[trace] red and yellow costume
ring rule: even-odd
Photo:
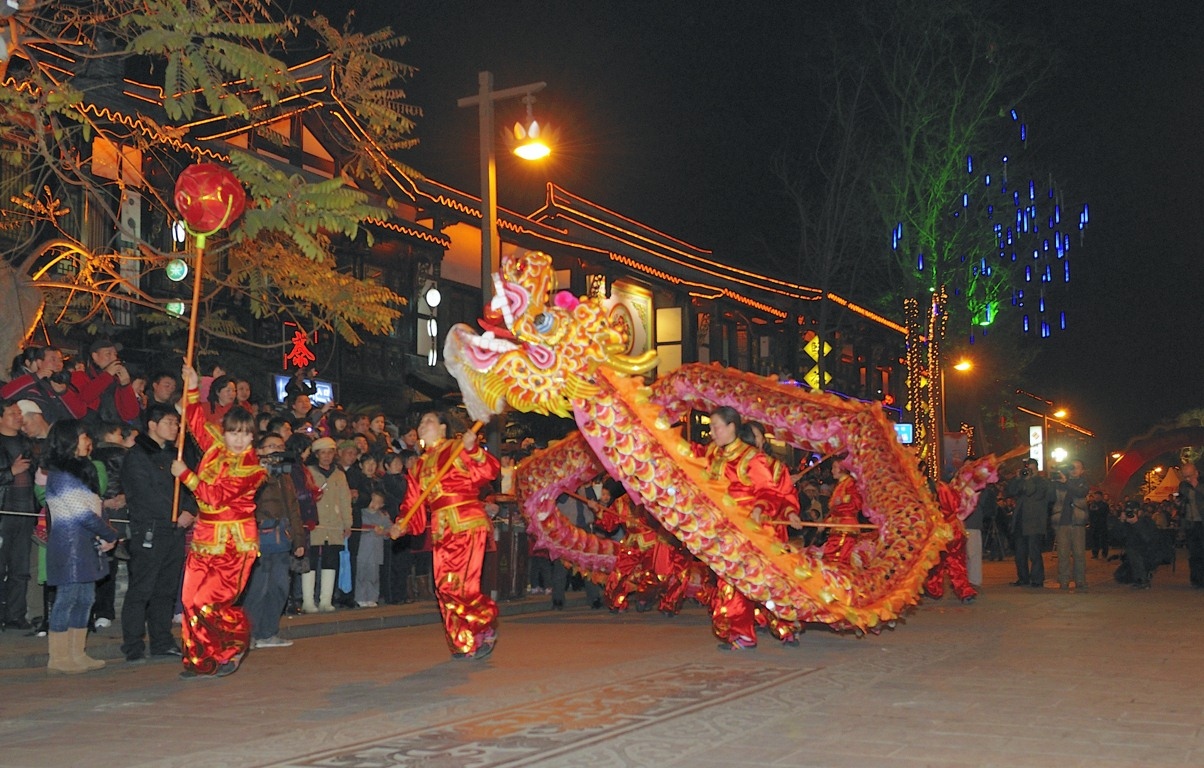
[[[604,598],[611,611],[625,611],[632,595],[636,595],[637,610],[647,610],[653,600],[659,599],[659,609],[667,613],[676,613],[684,599],[687,585],[684,580],[690,558],[677,541],[640,507],[634,505],[625,494],[596,517],[595,526],[609,533],[621,527],[626,531],[613,567],[605,586]]]
[[[403,514],[411,510],[425,488],[432,487],[424,502],[425,509],[411,516],[406,533],[420,536],[426,529],[425,511],[429,509],[436,595],[443,618],[448,643],[454,654],[472,656],[485,644],[491,647],[496,637],[497,605],[480,591],[481,571],[487,543],[492,535],[491,523],[479,498],[480,489],[497,477],[500,467],[498,460],[478,445],[466,452],[459,440],[441,440],[426,450],[411,472],[401,510]],[[451,460],[452,466],[440,479],[439,472]]]
[[[800,510],[788,467],[776,458],[766,455],[766,459],[770,467],[774,487],[781,489],[783,493],[788,493],[793,503],[780,505],[762,515],[762,521],[773,523],[773,533],[781,543],[786,544],[789,540],[789,529],[787,524],[792,514],[798,516]],[[766,628],[777,640],[796,645],[796,631],[800,625],[783,621],[761,604],[756,604],[754,611],[754,621],[756,626]],[[789,486],[789,491],[784,490]]]
[[[237,455],[227,450],[220,430],[207,422],[197,389],[185,391],[185,414],[190,430],[204,453],[196,471],[184,470],[179,480],[194,493],[200,510],[192,529],[192,539],[185,565],[182,589],[183,613],[182,635],[184,668],[200,674],[212,674],[225,662],[240,662],[249,644],[250,626],[242,608],[233,605],[245,587],[251,569],[258,555],[258,532],[255,515],[255,492],[267,475],[252,447]]]
[[[937,599],[943,598],[945,576],[947,572],[955,594],[963,601],[969,601],[977,597],[977,592],[969,580],[967,571],[965,526],[959,515],[959,499],[957,493],[946,483],[940,481],[937,485],[937,495],[938,505],[944,519],[953,531],[953,537],[946,549],[941,553],[939,562],[929,572],[924,586],[926,594]]]
[[[709,479],[727,479],[728,494],[740,509],[752,516],[754,512],[759,513],[763,523],[797,514],[799,505],[787,472],[782,472],[777,479],[766,455],[741,440],[734,440],[725,446],[719,446],[713,443],[707,446],[703,455],[707,463],[706,474]],[[754,603],[725,580],[719,579],[711,604],[713,633],[725,643],[747,647],[755,647]]]
[[[847,474],[839,479],[831,495],[829,503],[829,513],[825,522],[834,525],[856,525],[860,523],[859,514],[863,507],[863,498],[852,476]],[[829,529],[823,548],[823,559],[825,563],[832,564],[849,565],[858,536],[858,530],[850,528],[834,528]]]

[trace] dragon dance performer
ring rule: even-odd
[[[856,525],[860,523],[858,516],[863,507],[863,498],[853,477],[841,458],[833,462],[832,473],[837,482],[832,492],[829,503],[829,514],[825,522],[831,525]],[[828,537],[823,546],[823,560],[827,563],[849,564],[858,536],[858,531],[850,528],[834,528],[829,529]]]
[[[737,434],[742,441],[754,447],[764,455],[770,467],[772,480],[775,487],[781,487],[783,480],[793,488],[793,484],[788,467],[769,453],[764,425],[756,421],[745,421],[740,428]],[[755,626],[766,630],[785,645],[799,646],[796,631],[799,627],[795,623],[783,621],[761,604],[757,604],[754,609]],[[802,527],[799,507],[797,503],[792,505],[778,506],[760,521],[773,523],[774,536],[783,544],[789,544],[789,533],[787,526],[797,529]],[[797,500],[797,493],[793,497]]]
[[[729,494],[739,507],[748,510],[750,519],[760,523],[798,513],[797,499],[788,475],[784,472],[781,479],[775,483],[772,469],[763,453],[737,438],[742,419],[735,409],[722,405],[710,413],[712,443],[704,448],[697,446],[706,461],[706,474],[711,480],[726,479]],[[754,603],[725,580],[719,579],[711,605],[713,632],[722,641],[718,647],[722,650],[755,649]]]
[[[480,592],[481,572],[487,542],[492,533],[491,523],[479,498],[480,490],[499,475],[499,460],[479,447],[475,431],[466,432],[461,441],[450,440],[451,423],[447,414],[432,411],[423,415],[418,426],[418,434],[425,451],[410,473],[401,513],[409,514],[426,491],[423,507],[430,510],[435,588],[449,646],[455,658],[485,659],[492,651],[496,640],[497,605],[493,600]],[[420,536],[426,529],[425,509],[412,514],[405,531],[396,523],[389,534],[394,538],[407,534]],[[450,463],[450,468],[440,479],[439,472]]]
[[[200,510],[193,527],[192,546],[186,558],[182,589],[183,615],[182,631],[184,668],[180,676],[185,679],[207,676],[226,676],[236,671],[250,643],[250,626],[242,608],[234,605],[244,588],[258,553],[259,537],[255,514],[255,492],[268,475],[252,446],[254,435],[254,416],[244,408],[232,408],[223,418],[221,431],[208,422],[200,402],[197,371],[187,365],[181,370],[185,388],[185,419],[204,454],[195,472],[180,460],[173,461],[171,472],[194,493]]]
[[[966,533],[964,524],[960,516],[960,501],[956,493],[950,485],[944,482],[937,482],[937,499],[939,508],[945,521],[953,529],[953,538],[941,553],[939,562],[931,569],[924,585],[925,592],[934,599],[942,599],[944,592],[945,575],[948,574],[955,593],[963,603],[972,603],[977,596],[977,592],[969,580],[967,568]]]
[[[680,545],[640,506],[636,505],[624,494],[608,505],[610,490],[604,486],[601,501],[590,504],[595,507],[595,526],[609,534],[623,528],[624,534],[614,566],[605,584],[604,599],[609,609],[616,613],[625,611],[633,601],[638,612],[646,612],[659,599],[659,609],[667,614],[677,614],[686,595],[687,585],[684,581],[689,558]]]

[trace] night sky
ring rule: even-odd
[[[471,2],[352,0],[361,30],[388,25],[411,40],[396,57],[420,70],[406,87],[408,99],[426,112],[417,129],[422,145],[402,159],[439,181],[475,193],[479,190],[476,110],[456,108],[456,98],[476,94],[478,70],[493,71],[498,89],[544,80],[549,86],[537,96],[536,117],[560,128],[558,152],[538,170],[499,153],[499,198],[502,206],[526,213],[540,207],[546,180],[715,253],[721,259],[760,269],[753,239],[781,227],[778,190],[769,173],[769,157],[786,143],[805,147],[813,106],[800,71],[817,56],[816,15],[830,12],[833,3]],[[1044,351],[1028,372],[1029,389],[1071,409],[1073,421],[1097,431],[1107,451],[1188,408],[1204,406],[1204,282],[1198,257],[1204,237],[1204,3],[1192,0],[1152,3],[1072,0],[1007,4],[1018,36],[1043,32],[1056,42],[1059,71],[1022,109],[1065,199],[1091,205],[1091,224],[1082,245],[1073,253],[1069,329],[1046,340],[1032,339]],[[498,126],[522,116],[518,101],[498,105]],[[312,0],[338,21],[348,3]]]

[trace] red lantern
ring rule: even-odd
[[[225,166],[209,163],[189,165],[178,177],[175,190],[174,200],[179,213],[194,233],[210,233],[235,221],[244,211],[246,199],[245,191],[237,179]]]

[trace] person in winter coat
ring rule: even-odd
[[[335,441],[327,436],[314,441],[312,448],[314,460],[307,466],[317,490],[318,523],[311,531],[309,553],[312,570],[302,575],[303,612],[334,612],[333,598],[340,556],[352,525],[352,499],[345,475],[335,461],[336,451]],[[315,575],[321,571],[319,604],[314,604]]]
[[[49,672],[73,674],[95,670],[104,666],[106,662],[88,657],[85,650],[88,621],[95,596],[95,583],[109,571],[101,553],[111,550],[119,536],[102,518],[97,470],[89,459],[93,443],[79,420],[62,420],[51,426],[44,463],[48,471],[45,487],[49,526],[47,550],[47,583],[57,587],[57,596],[51,612],[49,626]]]
[[[1019,474],[1010,480],[1007,487],[1007,495],[1016,501],[1013,522],[1013,533],[1017,579],[1012,585],[1039,588],[1044,586],[1045,571],[1042,551],[1050,507],[1055,497],[1048,480],[1038,474],[1035,459],[1026,459]]]

